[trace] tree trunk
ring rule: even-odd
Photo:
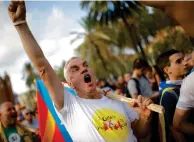
[[[131,27],[123,15],[121,17],[129,33],[129,35],[131,38],[132,43],[133,47],[137,53],[138,49],[137,44],[138,44],[137,41],[137,37],[136,39],[137,35],[133,35],[136,33],[134,31],[133,33],[133,28],[134,28],[136,27],[131,25]],[[144,59],[145,57],[146,62],[147,60],[147,59],[144,51],[142,46],[141,45],[140,50],[141,54]]]
[[[147,37],[145,36],[143,36],[143,38],[145,42],[146,46],[150,44],[150,43]]]
[[[132,44],[133,48],[136,52],[138,55],[139,53],[137,46],[136,41],[136,40],[132,33],[133,33],[132,30],[132,26],[128,24],[128,23],[124,17],[123,14],[121,17],[125,25],[125,27],[126,27],[128,32],[131,39]]]
[[[90,39],[92,44],[93,44],[100,59],[103,66],[108,73],[112,72],[110,71],[109,70],[106,63],[103,58],[103,57],[100,52],[98,45],[91,39]]]
[[[138,42],[139,49],[140,47],[142,57],[147,61],[147,57],[145,53],[140,40]]]

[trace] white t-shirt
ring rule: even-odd
[[[74,142],[106,142],[104,141],[111,142],[137,142],[136,137],[135,137],[131,128],[131,123],[136,119],[138,119],[138,116],[136,112],[126,104],[122,102],[113,100],[108,98],[104,96],[100,99],[86,99],[75,96],[71,94],[66,89],[65,91],[64,108],[59,111],[56,110],[57,113],[62,122],[65,126],[71,137]]]
[[[141,91],[141,95],[143,96],[150,97],[153,95],[153,92],[150,86],[149,81],[144,77],[140,77],[142,78],[138,79],[140,87],[139,85],[139,87]],[[139,93],[138,92],[136,85],[136,82],[132,79],[131,78],[128,82],[128,86],[127,84],[130,95],[131,94]]]
[[[181,86],[179,100],[176,107],[180,109],[187,110],[193,108],[194,108],[194,85],[193,87],[194,81],[194,72],[191,73],[191,74],[186,77],[183,81],[182,85]]]

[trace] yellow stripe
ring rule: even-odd
[[[160,136],[161,140],[161,142],[166,142],[166,135],[165,122],[164,113],[160,113],[162,114],[159,113],[159,123],[161,128],[161,135],[163,136]],[[160,100],[160,104],[161,106],[163,95],[164,97],[165,92],[171,90],[175,88],[176,87],[167,87],[169,88],[165,88],[162,92],[162,94]]]
[[[162,135],[161,133],[162,136],[159,137],[162,139],[161,142],[166,142],[166,137],[165,124],[164,113],[159,113],[159,122],[161,129],[162,133],[161,131]]]
[[[48,112],[48,116],[47,117],[45,129],[44,134],[42,140],[42,142],[52,142],[55,130],[55,125],[56,125],[54,120],[49,110]]]
[[[161,106],[163,95],[164,97],[165,92],[171,90],[175,88],[176,87],[167,87],[169,88],[165,88],[162,92],[162,94],[160,100],[160,104]]]

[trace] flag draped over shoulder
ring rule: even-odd
[[[43,142],[72,142],[72,140],[64,125],[62,125],[61,121],[58,116],[54,108],[52,101],[46,88],[44,84],[41,80],[36,80],[37,92],[37,97],[38,111],[38,115],[40,131],[41,138]],[[72,89],[68,88],[65,88],[70,92],[75,94]]]

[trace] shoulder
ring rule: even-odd
[[[128,85],[127,83],[128,87],[132,86],[136,86],[136,84],[137,80],[133,78],[132,78],[128,81]]]
[[[162,95],[164,99],[177,99],[177,92],[173,90],[169,90],[169,91],[164,92],[164,94]]]
[[[177,103],[178,99],[178,96],[175,94],[173,93],[177,93],[173,90],[169,90],[169,91],[164,92],[164,94],[162,94],[160,100],[163,105],[168,105],[173,103]]]
[[[192,82],[193,84],[194,82],[194,72],[190,74],[183,80],[181,87],[181,89],[186,89],[194,87],[193,86]]]
[[[194,107],[193,100],[194,102],[194,86],[193,88],[194,80],[194,72],[193,72],[187,76],[183,81],[182,86],[181,84],[180,95],[179,100],[177,104],[177,108],[182,109],[186,109],[186,110]]]
[[[194,72],[189,75],[184,79],[180,89],[180,96],[181,100],[183,98],[188,98],[192,99],[192,96],[194,96],[194,92],[193,94],[194,90],[194,86],[193,88],[194,80]]]
[[[20,123],[23,125],[24,125],[28,124],[26,120],[25,120]]]
[[[136,78],[135,80],[135,78],[131,78],[128,82],[129,83],[135,83]]]
[[[21,131],[26,134],[30,136],[34,136],[35,135],[34,130],[21,124],[17,124],[16,129],[18,127],[20,130]]]

